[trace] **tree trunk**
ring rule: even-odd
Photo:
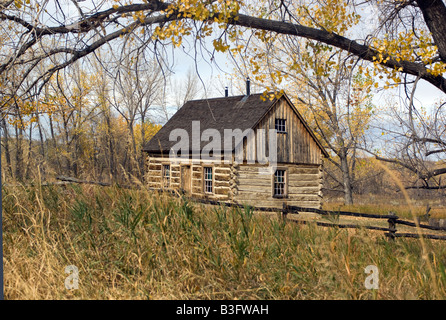
[[[70,176],[72,172],[72,168],[70,156],[70,150],[69,131],[68,126],[65,114],[62,112],[63,123],[64,131],[65,146],[66,148],[65,161],[66,163],[65,172],[69,174]]]
[[[50,128],[51,138],[53,142],[54,151],[55,153],[55,157],[57,165],[57,171],[60,175],[62,172],[62,167],[59,155],[59,153],[57,150],[58,146],[57,145],[56,137],[55,136],[53,122],[52,117],[53,116],[49,115],[49,122]]]
[[[138,162],[141,176],[142,180],[145,176],[145,175],[144,156],[143,156],[142,152],[138,152],[138,157],[139,161]],[[145,118],[144,114],[141,114],[141,147],[144,147],[146,141],[145,140]]]
[[[108,146],[109,152],[109,168],[112,182],[113,181],[115,181],[117,177],[117,170],[116,163],[114,146],[113,139],[111,124],[111,118],[109,112],[110,111],[104,112],[105,116],[106,123],[107,129],[106,138]]]
[[[23,133],[23,129],[17,124],[15,125],[16,139],[16,160],[15,177],[18,181],[22,181],[23,179],[23,151],[22,147]]]
[[[348,162],[347,154],[346,150],[342,150],[340,153],[340,162],[342,174],[344,190],[344,201],[345,205],[351,205],[353,204],[353,200],[352,189],[350,172]]]
[[[31,165],[32,147],[32,127],[33,129],[32,122],[29,127],[29,135],[28,152],[28,156],[26,166],[25,175],[25,179],[27,179],[27,181],[30,177]]]
[[[366,61],[374,62],[379,53],[374,49],[358,42],[325,30],[321,30],[301,25],[281,21],[264,19],[243,14],[238,14],[236,20],[230,21],[230,24],[243,26],[244,27],[262,30],[271,31],[278,34],[283,34],[296,36],[319,41],[346,51]],[[384,58],[389,58],[384,60],[380,64],[389,68],[394,69],[402,68],[402,72],[415,76],[419,76],[426,81],[430,83],[442,91],[446,93],[446,79],[441,75],[434,75],[426,70],[422,64],[415,62],[398,60],[393,57],[384,55]],[[441,2],[441,0],[418,0],[418,3],[425,2]],[[443,20],[439,20],[443,24],[443,28],[445,27],[443,14]]]
[[[9,144],[10,142],[9,133],[6,122],[5,118],[3,118],[1,122],[2,124],[4,135],[3,141],[4,141],[3,145],[5,153],[6,163],[6,168],[8,174],[9,172],[10,177],[13,178],[13,174],[11,160],[11,156]]]
[[[38,129],[40,141],[40,151],[41,157],[39,169],[41,173],[40,177],[41,177],[42,180],[46,180],[46,169],[47,161],[45,161],[45,146],[43,134],[40,122],[40,117],[36,113]]]
[[[441,60],[446,63],[446,25],[445,21],[446,13],[446,7],[442,0],[417,0],[418,5],[423,14],[424,19],[431,33],[435,43],[437,46]]]

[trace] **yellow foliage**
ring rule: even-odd
[[[446,64],[440,61],[434,61],[438,55],[438,49],[434,42],[430,33],[424,29],[414,28],[416,29],[400,32],[395,36],[386,34],[383,39],[375,38],[372,43],[372,47],[379,53],[372,58],[376,69],[375,73],[383,73],[387,78],[395,83],[401,82],[398,73],[404,70],[402,67],[397,67],[392,70],[381,65],[382,63],[386,63],[391,58],[398,62],[405,61],[422,63],[428,72],[435,76],[443,75],[446,71]]]
[[[149,122],[145,122],[144,124],[138,123],[135,125],[134,130],[135,137],[136,143],[137,145],[142,147],[143,144],[147,142],[160,130],[162,126],[160,125]],[[144,129],[144,138],[142,138],[142,129]]]

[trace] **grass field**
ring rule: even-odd
[[[179,198],[138,190],[129,190],[113,187],[73,186],[66,187],[12,187],[3,189],[5,299],[446,299],[446,241],[403,239],[389,241],[379,232],[351,229],[324,228],[313,225],[297,225],[285,222],[276,215],[254,213],[248,209],[232,209],[194,204]],[[379,289],[373,290],[365,288],[365,269],[370,264],[379,269]],[[79,271],[78,289],[68,290],[65,286],[67,266],[75,266]]]

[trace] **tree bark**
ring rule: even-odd
[[[15,173],[15,177],[18,181],[22,181],[23,179],[23,150],[22,146],[23,136],[23,130],[17,122],[15,126],[16,140],[16,156],[15,158],[16,162]]]
[[[345,149],[340,151],[340,163],[343,181],[344,191],[344,203],[347,205],[352,205],[353,203],[352,187],[351,180],[350,172],[348,163],[348,159],[346,150]]]
[[[57,150],[58,146],[55,135],[53,122],[51,113],[49,116],[49,121],[50,129],[51,139],[53,143],[54,153],[55,151],[55,157],[57,165],[57,172],[61,173],[62,169],[59,153]]]
[[[1,122],[2,124],[4,134],[3,141],[3,147],[5,152],[6,164],[6,169],[10,176],[10,178],[13,178],[13,174],[11,161],[10,144],[10,140],[9,133],[6,122],[5,118],[3,118]]]
[[[328,31],[313,28],[286,22],[273,20],[269,20],[241,14],[229,23],[232,24],[262,30],[271,31],[280,34],[292,35],[322,42],[344,50],[364,60],[374,62],[374,58],[380,54],[377,51],[366,45],[362,45],[355,41]],[[435,76],[428,72],[426,68],[423,64],[404,60],[398,61],[390,55],[383,54],[383,60],[380,64],[393,69],[397,69],[402,68],[402,72],[412,75],[418,76],[435,86],[442,91],[446,93],[446,79],[441,76]],[[439,22],[444,23],[443,17]]]
[[[423,14],[424,20],[431,33],[435,43],[438,49],[441,60],[446,63],[446,6],[442,0],[417,0],[418,5]]]

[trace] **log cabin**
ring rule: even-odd
[[[145,179],[149,188],[163,188],[180,190],[194,197],[265,207],[278,208],[285,204],[295,206],[321,208],[323,177],[322,169],[323,159],[329,155],[285,93],[279,96],[260,94],[250,94],[248,79],[246,95],[228,96],[227,89],[224,97],[189,101],[185,103],[143,148],[146,156],[146,172]]]

